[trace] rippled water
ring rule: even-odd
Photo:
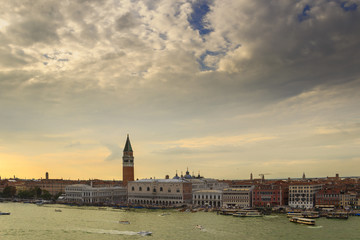
[[[0,240],[38,239],[57,239],[61,240],[72,239],[82,240],[103,239],[172,239],[195,239],[199,240],[204,239],[248,239],[324,239],[328,240],[335,239],[360,239],[360,217],[351,217],[347,220],[337,220],[321,218],[316,220],[316,226],[313,227],[291,223],[285,215],[274,215],[257,218],[237,218],[230,216],[224,216],[209,212],[188,213],[171,210],[139,210],[131,211],[115,210],[110,208],[100,209],[96,207],[70,207],[62,205],[49,205],[37,206],[33,204],[9,203],[0,203],[0,211],[12,213],[8,216],[0,216]],[[153,236],[139,236],[138,231],[153,231]],[[203,225],[203,230],[195,229],[195,225]],[[131,224],[120,224],[119,221],[129,221]],[[61,212],[56,212],[55,209],[61,209]]]

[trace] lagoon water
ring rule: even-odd
[[[0,212],[11,212],[11,215],[0,216],[0,240],[43,240],[69,240],[135,239],[156,239],[169,240],[216,239],[237,240],[242,239],[253,240],[262,239],[266,240],[295,239],[324,239],[328,240],[351,239],[360,239],[360,217],[351,217],[347,220],[338,220],[322,218],[316,220],[316,226],[308,226],[291,223],[285,215],[273,215],[255,218],[238,218],[230,216],[218,215],[214,212],[199,212],[195,213],[179,212],[175,210],[142,210],[127,211],[108,208],[86,207],[73,207],[62,205],[48,205],[38,206],[33,204],[13,203],[0,203]],[[142,236],[136,233],[140,231],[151,231],[153,236]],[[195,225],[203,225],[203,230],[195,229]],[[131,224],[120,224],[119,221],[129,221]],[[61,209],[61,212],[56,212],[55,209]]]

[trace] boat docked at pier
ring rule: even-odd
[[[306,211],[302,213],[302,216],[306,218],[318,218],[320,217],[320,213],[315,211]]]
[[[243,210],[239,211],[233,214],[234,217],[259,217],[263,216],[259,211],[255,210]]]
[[[293,217],[303,217],[303,216],[301,212],[289,212],[287,213],[287,217],[290,217],[288,218]]]
[[[346,212],[331,212],[327,214],[326,218],[331,219],[346,219],[344,220],[348,219],[348,213]]]
[[[292,217],[291,219],[290,217],[290,222],[302,224],[309,225],[315,225],[315,221],[316,220],[307,218],[299,217]]]
[[[223,215],[232,215],[234,214],[239,210],[235,209],[221,209],[223,210],[219,210],[218,213],[218,214]]]

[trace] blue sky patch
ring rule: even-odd
[[[301,22],[309,18],[310,17],[309,14],[308,14],[311,8],[309,5],[306,5],[304,8],[302,13],[298,15],[298,19],[300,23]]]
[[[197,60],[200,65],[200,69],[203,71],[213,70],[217,70],[213,67],[209,66],[206,65],[204,61],[205,61],[206,56],[210,55],[211,56],[216,56],[224,53],[220,52],[209,51],[207,50],[206,52],[202,54],[198,60]]]
[[[201,35],[205,35],[213,31],[212,29],[208,27],[206,23],[204,22],[204,18],[209,11],[210,11],[210,6],[209,8],[210,1],[208,0],[198,0],[192,4],[192,9],[193,11],[189,17],[188,20],[193,29],[198,30],[200,34]]]
[[[349,4],[347,3],[349,2],[345,1],[341,3],[341,8],[343,8],[345,12],[346,11],[355,11],[357,9],[358,5],[355,3]]]

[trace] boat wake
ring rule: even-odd
[[[263,217],[266,218],[270,218],[268,219],[274,218],[278,218],[280,216],[270,216],[266,215],[266,216]]]
[[[308,228],[318,229],[324,227],[322,226],[308,226]]]
[[[138,235],[138,232],[128,231],[109,230],[103,229],[84,229],[81,231],[88,233],[104,234],[119,235]]]

